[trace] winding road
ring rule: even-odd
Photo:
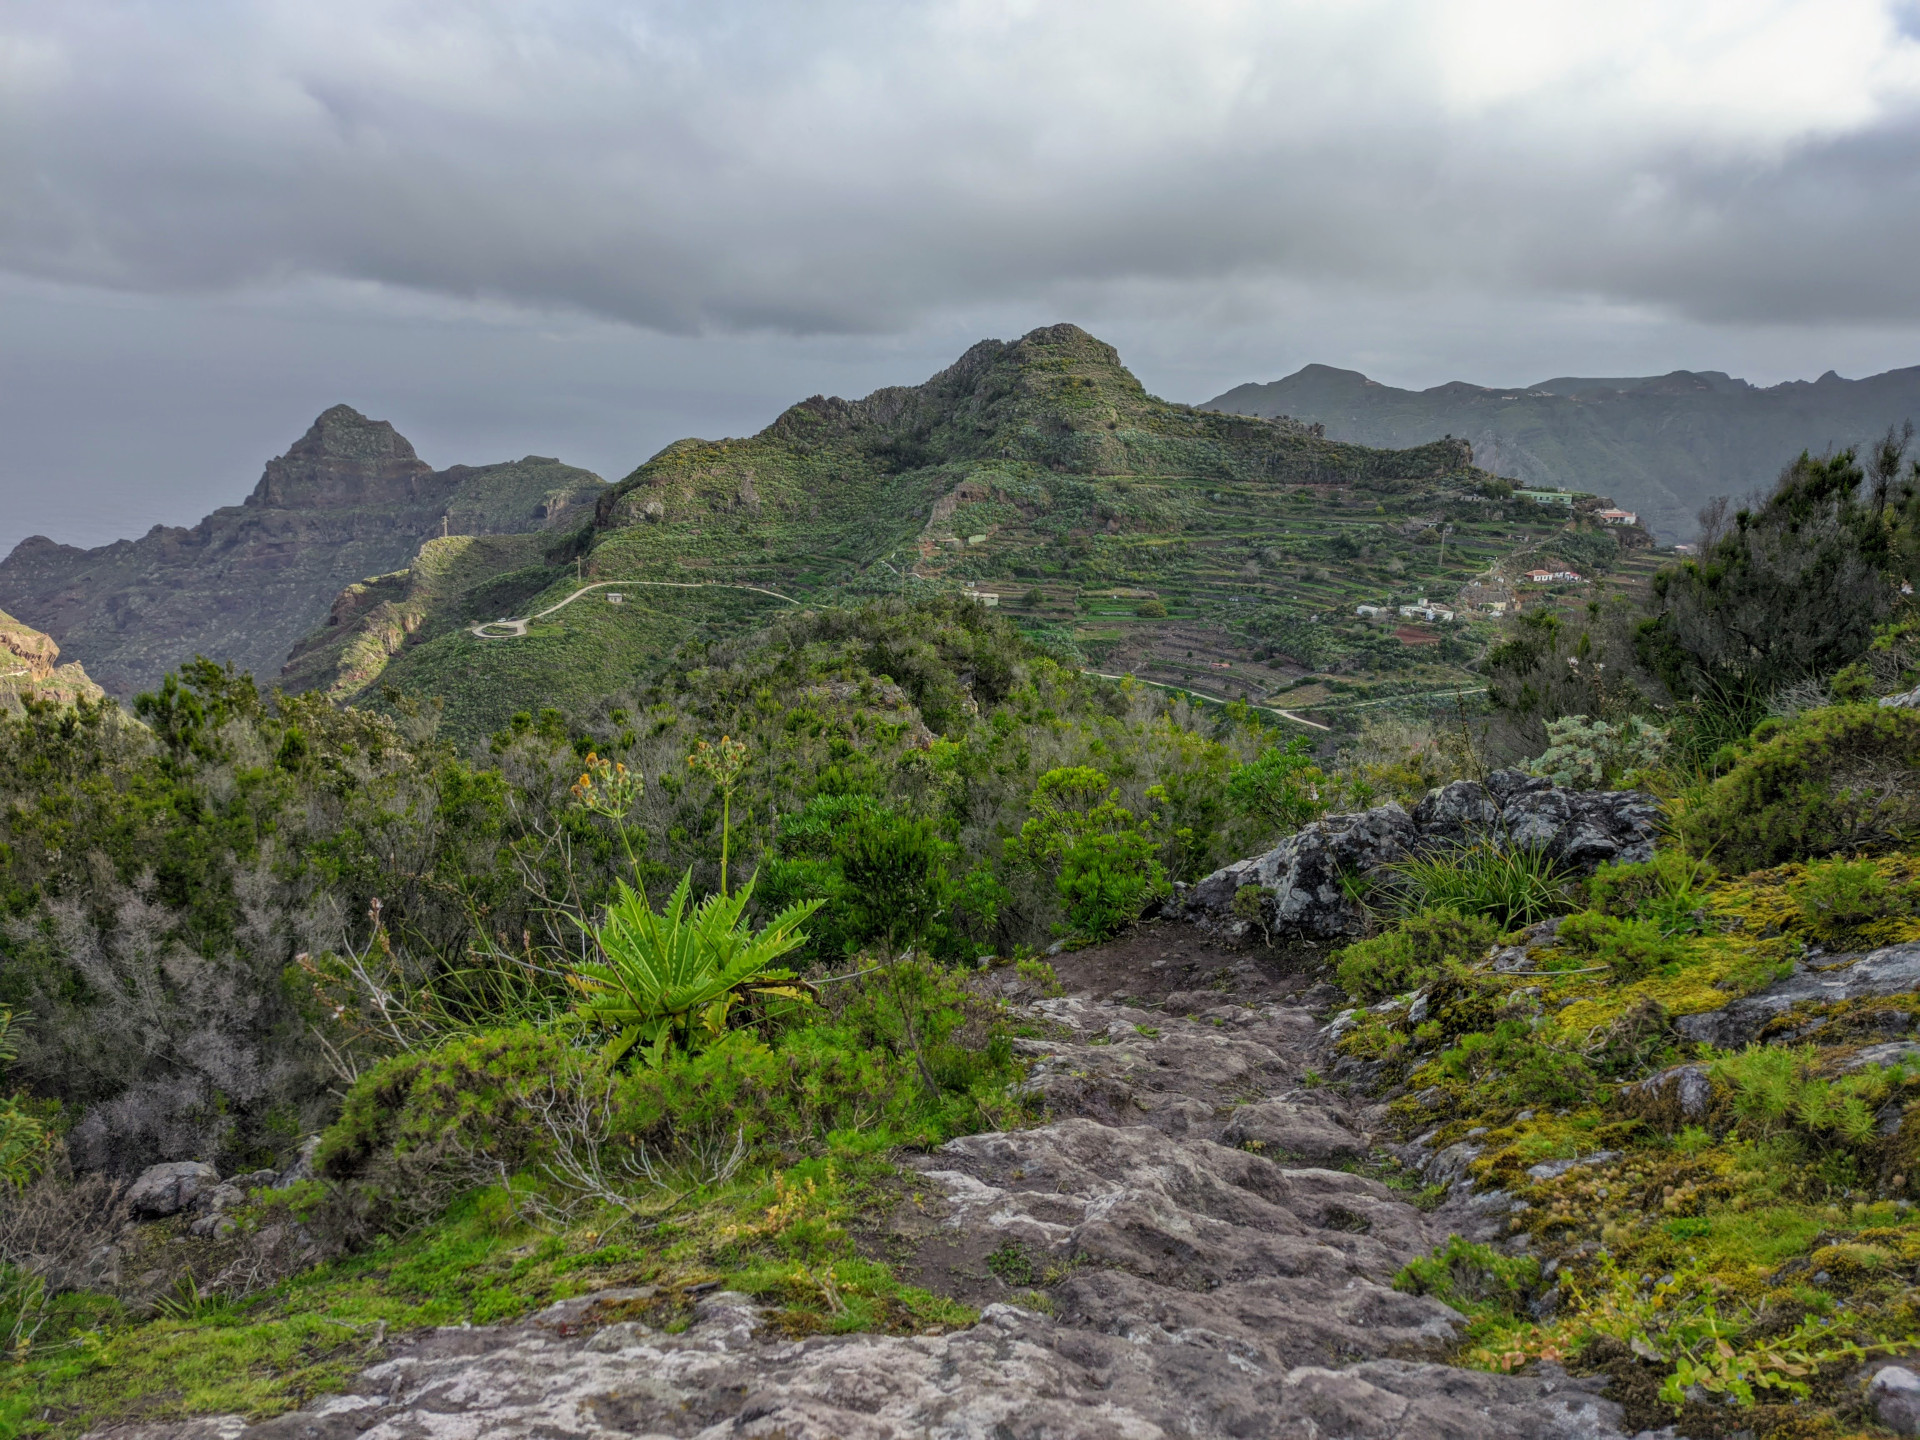
[[[667,582],[636,580],[609,580],[585,585],[552,606],[525,618],[496,620],[471,627],[469,632],[479,639],[500,639],[525,637],[529,623],[542,619],[558,611],[590,591],[614,586],[660,588],[725,588],[748,591],[769,596],[791,605],[799,605],[799,601],[762,587],[726,582]]]

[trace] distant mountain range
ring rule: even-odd
[[[1320,423],[1330,438],[1377,446],[1403,446],[1450,434],[1470,442],[1477,465],[1523,482],[1611,494],[1669,542],[1690,537],[1698,509],[1713,495],[1741,496],[1770,482],[1797,454],[1862,444],[1909,417],[1920,420],[1920,366],[1848,381],[1829,371],[1817,380],[1758,387],[1720,372],[1678,371],[1659,377],[1599,378],[1561,377],[1505,390],[1456,381],[1419,392],[1386,386],[1357,372],[1315,364],[1270,384],[1241,384],[1201,408]]]
[[[534,531],[584,523],[605,484],[597,475],[539,456],[503,464],[433,470],[390,425],[340,404],[324,412],[286,454],[269,462],[255,489],[242,505],[221,507],[191,528],[156,526],[143,537],[85,550],[30,536],[0,562],[0,604],[49,636],[108,692],[122,698],[153,687],[166,671],[200,654],[252,671],[264,681],[277,677],[291,647],[325,617],[335,596],[351,582],[404,567],[430,536]]]

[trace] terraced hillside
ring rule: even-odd
[[[1446,603],[1476,578],[1501,593],[1532,563],[1605,574],[1647,539],[1642,531],[1602,527],[1591,515],[1602,501],[1540,505],[1474,465],[1467,445],[1448,439],[1394,452],[1329,441],[1312,426],[1196,410],[1150,397],[1109,345],[1068,324],[1006,342],[984,341],[922,386],[883,389],[857,402],[815,397],[792,407],[758,436],[672,444],[601,496],[590,529],[529,568],[521,552],[463,590],[409,589],[420,618],[395,646],[333,637],[341,653],[393,652],[385,667],[310,668],[304,681],[348,697],[377,684],[443,696],[457,725],[486,728],[515,711],[611,689],[678,644],[756,621],[771,607],[898,591],[968,588],[1083,665],[1191,688],[1212,698],[1265,698],[1286,686],[1305,688],[1303,704],[1459,688],[1486,625],[1359,620],[1356,604]],[[526,594],[511,618],[533,618],[592,581],[635,582],[617,605],[604,590],[549,615],[520,637],[471,634],[510,573]],[[391,613],[354,618],[356,601],[343,597],[342,625],[394,632]]]

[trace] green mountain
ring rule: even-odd
[[[967,589],[1076,662],[1224,697],[1265,697],[1305,683],[1302,706],[1329,700],[1313,673],[1415,690],[1459,683],[1471,648],[1430,627],[1362,623],[1354,605],[1449,598],[1468,581],[1537,553],[1605,571],[1643,534],[1605,531],[1581,508],[1519,501],[1455,439],[1387,451],[1327,439],[1304,424],[1200,410],[1150,397],[1111,347],[1071,325],[1054,325],[1012,342],[984,341],[921,386],[884,388],[858,401],[813,396],[749,439],[677,441],[600,495],[590,525],[565,546],[501,541],[454,550],[430,543],[407,573],[365,582],[340,596],[329,624],[300,646],[289,679],[347,700],[390,688],[444,698],[451,724],[466,734],[497,726],[513,711],[576,703],[618,688],[688,643],[728,635],[789,607],[875,594]]]
[[[108,692],[123,697],[154,686],[166,671],[200,653],[267,677],[277,673],[291,646],[321,621],[342,585],[407,564],[424,539],[446,531],[457,536],[532,531],[577,523],[605,485],[596,475],[534,456],[515,463],[433,470],[386,421],[372,421],[343,404],[327,410],[286,454],[268,463],[256,488],[241,506],[222,507],[191,528],[157,526],[143,537],[85,551],[34,535],[0,562],[0,604],[52,637],[69,657],[85,665]]]
[[[1817,380],[1758,387],[1722,373],[1678,371],[1657,378],[1555,378],[1524,387],[1488,388],[1458,381],[1417,392],[1384,385],[1354,371],[1311,365],[1279,381],[1238,386],[1207,402],[1206,409],[1267,417],[1287,416],[1321,425],[1327,435],[1367,445],[1400,446],[1445,434],[1464,437],[1484,466],[1524,482],[1613,494],[1666,540],[1687,539],[1696,531],[1695,514],[1711,495],[1739,496],[1770,486],[1784,465],[1800,453],[1864,444],[1908,417],[1920,418],[1920,366],[1848,381],[1829,371]]]

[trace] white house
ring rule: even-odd
[[[1603,524],[1611,525],[1632,526],[1638,523],[1637,512],[1611,508],[1597,511],[1596,516]]]
[[[1530,583],[1543,584],[1569,582],[1580,583],[1582,579],[1579,573],[1569,570],[1557,570],[1535,569],[1527,572],[1525,577]]]
[[[1455,611],[1431,605],[1424,596],[1417,603],[1399,607],[1398,614],[1404,618],[1416,618],[1431,622],[1438,620],[1451,622],[1455,617]]]
[[[1355,615],[1365,618],[1381,618],[1387,616],[1390,612],[1388,607],[1375,605],[1361,604],[1356,607]]]

